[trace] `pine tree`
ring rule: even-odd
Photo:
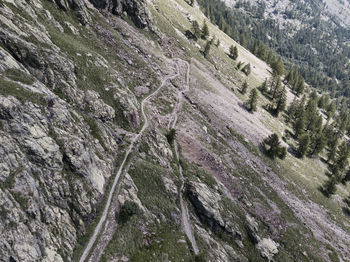
[[[207,39],[207,38],[209,35],[209,29],[207,24],[205,20],[203,25],[202,32],[202,37],[203,39]]]
[[[210,50],[211,46],[211,42],[209,41],[207,41],[205,47],[205,48],[203,52],[205,58],[207,58],[209,55]]]
[[[220,45],[220,40],[218,38],[217,41],[215,45],[217,46],[215,47],[219,47]]]
[[[295,90],[297,95],[298,96],[302,95],[304,93],[305,87],[305,83],[303,78],[301,77],[300,77],[296,84]]]
[[[305,156],[308,150],[310,142],[310,139],[308,134],[304,134],[300,136],[299,135],[298,142],[298,149],[299,157],[302,158]]]
[[[245,81],[243,84],[242,89],[241,87],[241,92],[242,94],[246,94],[248,87],[248,83]]]
[[[277,134],[274,133],[263,140],[263,143],[262,143],[268,156],[269,156],[273,159],[275,159],[277,157],[284,159],[286,156],[286,148],[281,146],[280,147],[280,142]]]
[[[272,79],[271,88],[272,99],[275,99],[277,95],[277,94],[281,92],[282,88],[281,80],[279,76],[277,76]]]
[[[258,93],[256,89],[257,88],[253,88],[250,93],[248,102],[249,110],[253,112],[254,112],[258,109],[257,108]]]
[[[278,118],[279,113],[285,110],[287,101],[286,94],[286,90],[284,86],[279,93],[276,99],[277,100],[275,109],[275,113]]]
[[[295,80],[295,70],[293,66],[287,75],[284,80],[289,84],[289,83],[293,83]]]
[[[262,93],[265,94],[267,93],[268,89],[267,79],[265,78],[264,82],[262,84],[259,88]]]
[[[334,102],[332,102],[327,106],[326,113],[327,116],[329,120],[330,119],[333,117],[335,113],[336,107]]]
[[[231,45],[229,52],[230,50],[230,52],[229,56],[234,60],[236,60],[238,56],[238,50],[236,46]]]
[[[348,164],[348,158],[350,151],[349,153],[349,148],[346,142],[344,142],[338,147],[337,156],[337,157],[334,164],[335,165],[337,166],[339,172],[342,173],[345,169]]]
[[[293,120],[295,120],[296,115],[298,111],[299,102],[298,101],[296,98],[295,96],[292,102],[289,106],[287,110],[287,115],[288,117],[287,122],[289,122]]]
[[[303,134],[305,131],[305,115],[304,113],[296,119],[293,126],[294,128],[294,133],[296,138]]]
[[[325,147],[327,143],[327,141],[323,132],[321,132],[317,134],[316,135],[313,142],[313,149],[312,153],[314,156],[318,156],[318,154],[320,154]]]
[[[334,140],[336,141],[329,147],[329,150],[327,156],[327,161],[330,165],[330,163],[335,161],[337,150],[338,140]]]
[[[201,31],[198,23],[195,19],[192,24],[193,31],[193,35],[198,39],[201,35]]]
[[[284,65],[281,58],[278,59],[278,60],[274,62],[271,66],[273,70],[273,74],[276,76],[280,76],[284,74]]]
[[[323,189],[324,194],[328,197],[329,197],[334,194],[335,194],[336,190],[336,185],[337,181],[335,177],[333,176],[331,177],[324,183],[322,187]]]

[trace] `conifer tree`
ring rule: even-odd
[[[287,122],[289,122],[293,120],[295,120],[296,115],[298,111],[299,102],[298,101],[296,98],[295,96],[292,102],[289,106],[287,110],[287,115],[288,117]]]
[[[215,47],[218,47],[220,46],[220,40],[218,38],[215,45],[217,46]]]
[[[253,88],[250,93],[248,102],[248,106],[250,111],[254,112],[258,109],[257,108],[258,93],[256,89],[257,88]]]
[[[304,93],[305,87],[304,79],[301,77],[299,77],[299,79],[296,84],[295,89],[295,91],[297,95],[298,96],[302,95]]]
[[[294,130],[294,133],[296,138],[298,137],[306,131],[304,131],[305,129],[305,115],[304,113],[300,115],[295,121],[293,126]]]
[[[203,52],[205,58],[207,58],[209,55],[210,50],[211,46],[211,42],[209,41],[207,41]]]
[[[284,80],[289,84],[294,82],[295,80],[295,70],[293,66],[287,75]]]
[[[263,140],[263,143],[262,143],[268,156],[269,156],[273,159],[275,159],[277,157],[281,158],[279,159],[284,159],[286,156],[286,148],[281,146],[280,147],[280,142],[277,134],[274,133]]]
[[[329,119],[330,119],[334,116],[336,108],[335,103],[333,102],[331,102],[328,106],[326,110],[326,114],[328,118]]]
[[[267,79],[265,78],[264,82],[262,84],[259,88],[262,93],[265,94],[267,93],[268,89]]]
[[[207,24],[205,20],[202,28],[202,37],[203,39],[207,39],[207,38],[209,35],[209,29]]]
[[[238,50],[236,46],[231,45],[230,49],[230,53],[229,56],[234,60],[236,60],[238,56]]]
[[[313,144],[313,148],[312,155],[317,156],[321,153],[324,148],[325,148],[327,141],[323,132],[319,132],[321,133],[316,134],[314,138]]]
[[[309,135],[308,134],[304,134],[298,137],[298,149],[299,157],[302,158],[305,156],[309,147],[310,141]]]
[[[271,88],[272,99],[275,99],[276,95],[280,92],[281,92],[282,89],[281,80],[279,76],[277,76],[272,79]]]
[[[285,68],[284,70],[284,65],[281,58],[280,58],[277,60],[271,65],[273,70],[273,74],[277,76],[280,76],[284,74]]]
[[[333,176],[331,177],[324,183],[322,187],[323,189],[324,194],[328,197],[329,197],[335,193],[336,191],[336,185],[337,181],[335,177]]]
[[[192,24],[193,33],[194,35],[197,39],[200,38],[201,34],[201,31],[198,23],[195,19]]]
[[[242,94],[246,94],[248,87],[248,83],[245,81],[242,86],[241,91]]]
[[[337,148],[338,140],[334,140],[336,141],[329,146],[329,150],[327,156],[327,161],[330,165],[330,163],[335,161],[337,150],[336,150]]]
[[[286,96],[286,90],[284,86],[279,93],[276,99],[277,100],[275,110],[274,108],[276,116],[278,117],[279,113],[285,110],[286,106],[287,99]]]

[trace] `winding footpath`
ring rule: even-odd
[[[198,255],[199,253],[198,247],[194,236],[192,230],[190,223],[189,214],[188,209],[186,204],[183,200],[184,183],[184,179],[182,167],[179,163],[179,159],[178,144],[175,140],[174,142],[174,147],[178,164],[179,171],[181,180],[181,186],[179,192],[179,197],[181,209],[181,220],[184,232],[191,243],[195,255]],[[186,63],[187,67],[186,78],[186,88],[184,91],[180,91],[178,92],[179,98],[178,96],[179,101],[173,113],[174,115],[174,119],[171,128],[175,129],[178,118],[178,114],[182,107],[183,101],[184,99],[183,94],[189,90],[189,84],[190,66],[188,62],[184,60],[178,59],[176,60],[180,60],[185,63]]]
[[[151,100],[154,96],[158,94],[167,81],[175,78],[179,76],[179,70],[175,75],[167,77],[163,79],[160,86],[151,94],[144,99],[141,104],[141,111],[144,121],[143,127],[140,131],[132,140],[127,150],[124,158],[114,179],[113,184],[109,193],[107,201],[101,217],[95,229],[93,234],[90,239],[81,257],[80,258],[79,262],[84,262],[89,255],[92,248],[106,220],[108,213],[112,200],[113,195],[120,178],[128,157],[134,148],[135,145],[139,138],[143,135],[144,131],[148,128],[149,124],[149,120],[145,112],[145,104]]]

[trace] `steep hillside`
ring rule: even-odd
[[[298,158],[294,151],[295,139],[286,135],[294,132],[285,111],[276,117],[265,105],[272,103],[269,96],[259,91],[256,112],[249,112],[247,105],[250,91],[271,77],[272,69],[209,21],[196,3],[192,6],[183,0],[124,0],[120,1],[106,0],[0,0],[0,244],[0,261],[273,261],[350,261],[349,211],[343,200],[350,194],[350,185],[338,184],[336,193],[328,199],[319,189],[327,179],[325,162],[321,158],[327,153],[326,149],[317,157]],[[289,147],[284,160],[268,158],[264,153],[260,142],[273,133],[285,138],[281,145]],[[196,19],[202,28],[205,19],[210,35],[193,40],[193,23]],[[287,86],[286,103],[291,104],[296,95]],[[238,56],[236,60],[228,55],[231,45],[237,46]],[[240,92],[244,83],[248,85],[247,93]],[[214,37],[209,51],[204,49]],[[249,64],[251,73],[243,72]]]
[[[348,1],[308,1],[286,1],[242,1],[228,0],[224,1],[212,0],[199,0],[200,5],[208,17],[227,33],[261,58],[268,62],[268,54],[262,54],[259,50],[262,46],[266,46],[280,55],[289,66],[296,66],[308,83],[322,91],[329,91],[333,97],[338,97],[340,102],[349,107],[348,99],[350,94],[348,73],[349,69],[348,62],[350,57],[349,40],[349,21],[350,17]],[[348,97],[342,102],[342,96]]]

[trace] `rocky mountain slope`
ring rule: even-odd
[[[194,42],[184,36],[194,19],[202,23],[205,17],[197,5],[191,6],[183,0],[120,0],[0,0],[0,245],[0,261],[273,261],[350,261],[350,225],[341,199],[350,192],[349,186],[339,186],[338,195],[328,200],[317,188],[325,180],[323,163],[315,159],[299,160],[289,153],[285,161],[271,161],[259,151],[260,141],[273,132],[282,134],[288,127],[261,107],[252,115],[243,105],[247,97],[237,91],[245,80],[252,88],[259,85],[272,74],[268,66],[234,41],[208,21],[210,34],[222,43],[212,47],[208,60],[202,57],[205,40]],[[248,77],[236,68],[237,64],[226,55],[231,44],[237,45],[239,54],[238,61],[252,64],[252,72]],[[258,104],[266,104],[266,99],[261,97]]]

